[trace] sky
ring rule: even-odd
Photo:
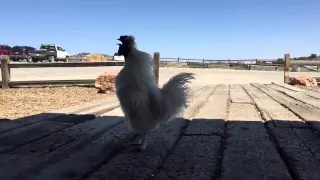
[[[290,53],[291,57],[302,56],[307,56],[313,53],[320,54],[320,0],[169,0],[63,0],[48,1],[38,0],[29,1],[23,0],[15,0],[14,3],[6,3],[1,9],[3,21],[0,30],[0,44],[19,45],[27,45],[39,48],[42,43],[58,44],[71,55],[82,52],[101,53],[112,55],[117,51],[117,38],[121,35],[133,35],[136,39],[137,47],[141,50],[149,53],[160,52],[161,57],[172,58],[176,57],[185,58],[202,58],[215,60],[224,59],[272,59],[283,57],[285,53]]]

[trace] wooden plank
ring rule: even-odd
[[[208,65],[207,63],[207,68],[217,68],[226,69],[230,69],[230,65],[228,64],[223,64],[209,63]]]
[[[221,126],[224,126],[224,119],[226,119],[227,115],[227,106],[229,98],[229,86],[227,85],[218,85],[216,89],[214,91],[213,95],[210,96],[204,107],[202,107],[195,117],[194,117],[185,131],[184,135],[202,135],[221,134],[223,133],[223,129],[221,129]]]
[[[180,180],[193,179],[210,180],[215,177],[215,172],[218,168],[218,156],[220,152],[220,136],[186,136],[181,139],[173,152],[169,156],[166,161],[161,167],[159,171],[153,179],[156,180]]]
[[[259,91],[255,88],[251,86],[248,87],[244,87],[252,97],[257,97],[253,98],[255,102],[261,104],[265,101],[263,105],[257,106],[261,112],[267,108],[268,113],[272,119],[275,124],[279,124],[279,121],[283,126],[275,126],[268,122],[266,124],[270,131],[272,138],[276,142],[277,148],[284,160],[287,166],[290,170],[292,176],[296,179],[301,179],[305,180],[314,179],[312,180],[320,179],[320,174],[318,170],[317,170],[320,165],[320,158],[319,154],[320,150],[318,133],[314,133],[313,129],[309,129],[304,127],[299,127],[301,122],[297,121],[291,121],[291,119],[298,119],[295,115],[285,108],[281,106],[276,102],[271,99],[268,95],[264,94],[264,97],[262,91]],[[298,126],[293,124],[298,123]],[[270,108],[267,107],[274,107]]]
[[[252,101],[245,91],[243,89],[239,84],[231,84],[230,87],[230,98],[232,103],[252,103]]]
[[[228,136],[225,143],[225,150],[223,154],[223,158],[221,180],[240,179],[256,180],[257,179],[273,179],[290,180],[292,179],[276,148],[270,138],[267,131],[264,127],[261,117],[252,104],[244,104],[232,103],[229,110],[230,114],[227,123],[227,128],[226,132]]]
[[[270,83],[273,84],[280,86],[281,87],[283,87],[293,91],[300,92],[305,91],[305,90],[292,85],[281,83],[275,82]]]
[[[97,115],[98,113],[90,110],[98,106],[102,106],[104,107],[106,112],[111,110],[117,107],[119,107],[119,103],[116,98],[112,97],[113,98],[109,98],[102,100],[91,102],[85,103],[78,105],[51,111],[34,115],[21,118],[12,121],[8,121],[3,123],[1,123],[0,130],[0,135],[6,132],[23,127],[29,125],[45,120],[54,120],[58,118],[65,117],[66,117],[72,114],[78,114],[81,112],[89,112]]]
[[[73,115],[65,117],[59,118],[54,121],[47,121],[47,120],[27,126],[22,127],[18,129],[10,131],[1,135],[0,138],[0,153],[3,153],[8,151],[14,149],[18,148],[28,143],[42,138],[51,134],[55,133],[79,123],[94,119],[96,117],[93,115]]]
[[[228,118],[228,121],[246,121],[244,122],[252,121],[261,122],[256,124],[262,124],[262,119],[259,113],[255,109],[253,105],[251,104],[245,104],[231,103],[230,106]]]
[[[93,144],[100,147],[100,151],[104,151],[106,154],[108,148],[112,149],[112,143],[118,144],[123,139],[133,139],[133,134],[128,131],[123,122],[121,117],[107,116],[96,118],[96,119],[73,127],[52,135],[33,143],[31,143],[24,147],[8,153],[1,155],[1,167],[0,179],[9,179],[13,178],[18,179],[23,177],[23,179],[34,179],[34,176],[40,172],[47,168],[49,169],[55,164],[61,162],[68,162],[70,158],[74,156],[78,157],[79,151],[84,149],[82,156],[86,157],[87,163],[93,158],[90,149],[95,150]],[[80,163],[82,159],[81,158],[76,162]],[[66,178],[66,174],[62,175]],[[53,177],[47,177],[48,179]]]
[[[320,65],[320,61],[318,60],[291,60],[290,64],[291,63],[293,65],[303,65],[314,66],[318,66]]]
[[[287,84],[282,84],[274,82],[271,83],[281,87],[286,88],[293,91],[297,92],[301,92],[305,94],[314,98],[316,98],[320,100],[320,93],[316,92],[310,91],[303,89]]]
[[[123,66],[125,62],[121,61],[107,61],[105,62],[65,62],[47,63],[10,63],[9,66],[11,68],[39,68],[56,67],[92,67],[111,66]]]
[[[82,111],[76,114],[82,115],[83,113],[83,115],[88,114],[92,114],[96,116],[99,116],[103,114],[113,110],[119,107],[120,105],[118,101],[115,101],[115,102],[107,104],[103,104],[92,108],[84,111]]]
[[[89,109],[80,113],[61,117],[53,120],[51,119],[44,120],[37,123],[34,123],[8,132],[0,135],[0,142],[1,146],[0,149],[0,153],[6,152],[6,151],[17,148],[25,144],[39,139],[46,136],[77,124],[82,123],[86,121],[94,119],[97,113],[99,115],[109,111],[114,107],[110,107],[110,103],[102,106],[98,106],[94,108]]]
[[[44,112],[46,113],[42,113],[29,116],[21,118],[14,120],[7,121],[3,122],[0,123],[0,135],[7,132],[15,129],[20,128],[24,126],[32,124],[40,121],[43,120],[51,118],[52,119],[57,118],[63,116],[67,116],[66,114],[60,113],[52,113]]]
[[[308,123],[310,124],[317,129],[320,130],[320,123],[319,125],[320,117],[320,110],[308,104],[298,101],[287,96],[279,92],[264,85],[260,84],[252,84],[256,87],[268,95],[274,100],[286,107],[296,114]]]
[[[271,127],[271,132],[276,143],[277,143],[279,152],[281,153],[284,158],[284,160],[289,168],[294,179],[309,180],[316,180],[320,179],[320,173],[319,169],[320,165],[320,153],[319,155],[320,150],[319,135],[311,129],[289,128],[277,128]]]
[[[272,120],[272,124],[276,127],[307,127],[307,125],[298,117],[286,108],[281,105],[266,94],[255,87],[251,85],[241,85],[254,101],[255,104],[259,109],[262,114],[261,115],[265,116],[266,120],[268,121]]]
[[[250,69],[251,68],[250,70],[258,70],[271,71],[276,71],[278,68],[278,66],[271,65],[273,66],[269,65],[250,65]]]
[[[298,100],[307,104],[309,104],[315,107],[320,108],[320,100],[309,96],[304,94],[305,93],[299,92],[295,92],[286,88],[279,86],[278,86],[274,84],[268,84],[267,87],[269,87],[273,89],[281,92],[294,99]]]
[[[176,118],[166,125],[162,126],[153,133],[148,136],[148,141],[150,144],[145,151],[141,152],[131,151],[129,146],[122,151],[116,155],[98,170],[89,177],[88,180],[107,177],[110,179],[147,179],[147,177],[151,177],[153,173],[157,170],[163,160],[168,153],[176,143],[179,138],[182,131],[187,125],[189,121],[181,118]]]
[[[201,62],[187,62],[187,66],[191,68],[202,68],[206,67],[206,64],[204,64]]]
[[[73,84],[79,84],[94,85],[95,81],[95,79],[75,79],[71,80],[41,80],[23,81],[10,81],[9,84],[10,87],[26,86],[41,85],[58,85]]]
[[[115,153],[119,152],[123,148],[124,144],[130,141],[135,136],[127,130],[127,128],[123,122],[122,122],[103,134],[98,138],[90,142],[83,148],[76,151],[72,153],[67,157],[58,162],[53,159],[51,159],[55,162],[51,164],[42,169],[37,168],[38,174],[34,171],[30,171],[26,172],[19,177],[29,177],[25,179],[36,180],[57,180],[82,179],[94,171],[108,159],[112,157]]]
[[[168,154],[168,153],[173,147],[179,139],[182,132],[188,125],[189,121],[184,118],[176,118],[169,123],[160,127],[149,135],[148,138],[149,145],[145,151],[141,152],[136,152],[126,149],[126,148],[111,159],[97,171],[95,173],[91,174],[88,180],[102,178],[107,177],[111,179],[146,179],[152,177]],[[186,109],[187,114],[184,114],[184,117],[190,117],[194,116],[195,112],[200,108],[199,104],[201,104],[209,97],[212,92],[214,87],[209,87],[198,91],[193,95],[192,104]],[[128,148],[130,149],[130,145]]]
[[[204,86],[204,87],[197,90],[193,93],[189,99],[189,104],[188,108],[184,111],[183,116],[183,118],[187,119],[191,119],[193,117],[197,114],[199,109],[205,104],[209,96],[213,93],[215,86]]]
[[[184,135],[175,148],[169,155],[153,179],[159,180],[166,179],[182,180],[187,179],[210,179],[215,178],[216,173],[219,169],[218,161],[221,154],[220,148],[221,138],[224,134],[224,119],[227,113],[227,102],[229,98],[229,88],[225,85],[219,85],[215,90],[213,95],[209,97],[205,105],[201,108],[199,112],[191,122],[185,131]]]

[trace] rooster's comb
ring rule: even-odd
[[[119,36],[121,37],[116,40],[118,40],[122,42],[122,43],[127,42],[129,42],[131,44],[135,44],[135,37],[131,35],[122,35],[124,36]]]

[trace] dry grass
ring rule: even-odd
[[[96,89],[92,87],[48,87],[44,88],[14,88],[7,90],[0,90],[0,119],[14,119],[39,113],[58,109],[96,100],[100,100],[104,98],[109,97],[115,95],[112,93],[102,94],[98,94]]]

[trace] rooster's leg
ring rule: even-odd
[[[136,142],[132,143],[132,151],[143,151],[145,149],[146,145],[146,134],[144,133],[145,134],[141,134],[139,138]]]
[[[147,145],[146,136],[148,135],[146,133],[144,134],[143,135],[140,148],[141,151],[145,150],[145,149]]]

